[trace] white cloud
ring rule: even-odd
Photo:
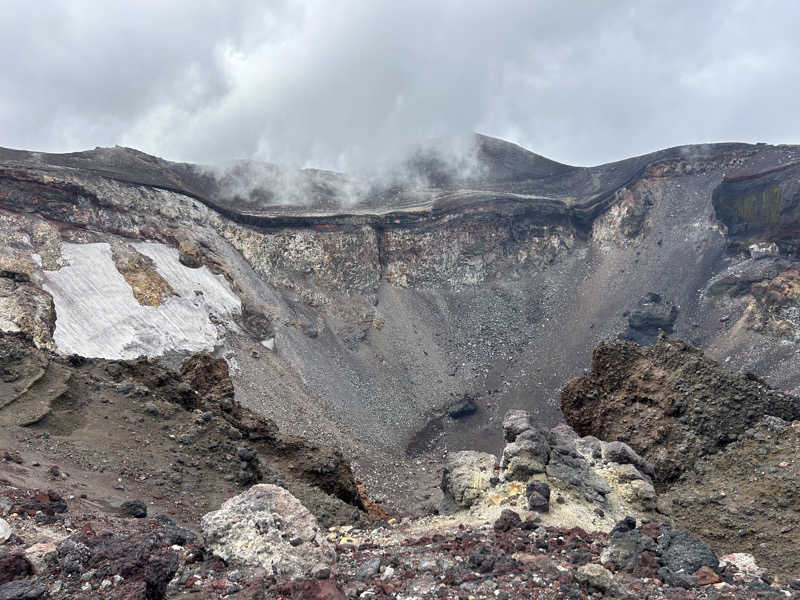
[[[510,139],[555,159],[577,164],[604,162],[677,144],[725,140],[787,142],[800,141],[800,122],[795,118],[800,42],[792,28],[800,12],[795,3],[710,0],[704,3],[651,1],[579,2],[430,0],[250,1],[142,1],[127,4],[79,1],[8,5],[0,22],[0,49],[6,60],[0,75],[0,145],[62,152],[118,142],[176,160],[220,162],[241,157],[344,170],[368,169],[395,161],[420,141],[477,131]]]

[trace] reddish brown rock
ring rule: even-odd
[[[717,583],[721,580],[719,576],[710,567],[704,566],[699,569],[692,575],[697,578],[699,585],[709,585]]]
[[[756,377],[729,372],[685,342],[662,337],[654,346],[641,347],[630,341],[603,342],[594,350],[590,375],[571,381],[561,392],[561,406],[566,421],[581,435],[591,435],[604,440],[625,442],[655,467],[656,482],[663,484],[671,482],[692,467],[698,459],[713,454],[734,440],[761,416],[771,415],[790,420],[800,418],[800,401],[793,396],[775,391]]]

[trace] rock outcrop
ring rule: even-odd
[[[440,509],[443,514],[447,514],[471,507],[491,486],[491,481],[495,476],[496,458],[490,454],[471,451],[462,451],[449,454],[444,465],[441,487],[443,491],[443,498]]]
[[[334,550],[321,531],[314,516],[295,498],[285,490],[273,485],[259,484],[225,502],[219,510],[205,515],[202,519],[202,531],[209,549],[217,556],[227,561],[237,561],[245,565],[262,567],[271,575],[286,577],[307,577],[318,565],[331,566],[335,560]]]
[[[581,437],[569,426],[561,424],[546,432],[523,410],[513,410],[506,414],[504,421],[504,435],[507,442],[495,476],[495,456],[474,452],[459,452],[449,455],[445,465],[442,487],[444,495],[441,512],[447,514],[466,509],[478,512],[507,505],[537,512],[549,523],[572,526],[584,518],[590,518],[595,526],[610,528],[614,521],[628,514],[656,516],[658,512],[657,497],[651,477],[654,469],[626,444],[619,442],[604,442],[591,436]]]
[[[674,481],[693,466],[697,460],[720,450],[740,436],[762,416],[771,415],[790,420],[800,418],[800,401],[795,397],[772,389],[756,376],[735,374],[723,369],[696,349],[682,341],[662,338],[652,347],[642,347],[627,341],[600,344],[594,351],[590,374],[569,383],[562,392],[561,405],[565,419],[578,433],[627,443],[653,466],[657,483],[664,484]]]

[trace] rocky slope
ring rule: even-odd
[[[753,374],[741,375],[727,371],[685,342],[662,337],[654,346],[645,347],[622,341],[600,344],[594,351],[591,371],[587,376],[572,381],[562,390],[561,405],[565,418],[579,433],[628,443],[654,465],[657,481],[662,484],[670,483],[694,466],[698,459],[717,452],[739,437],[762,417],[769,415],[788,420],[800,420],[800,401],[797,397],[774,390]]]
[[[393,519],[367,530],[349,525],[322,529],[314,516],[283,487],[259,483],[183,527],[164,514],[148,515],[144,503],[128,502],[113,513],[96,510],[85,497],[0,484],[0,599],[9,600],[92,598],[139,600],[239,598],[243,599],[448,598],[481,597],[546,599],[600,597],[629,598],[783,598],[796,596],[800,580],[763,570],[748,554],[717,555],[714,549],[669,523],[669,518],[625,493],[635,481],[648,481],[649,466],[625,444],[579,437],[563,424],[551,430],[541,448],[546,451],[544,472],[537,472],[542,459],[518,451],[541,433],[526,414],[516,411],[505,418],[505,464],[495,476],[484,477],[480,461],[471,463],[459,452],[452,459],[460,466],[445,473],[442,486],[461,502],[451,515],[399,522]],[[6,460],[25,469],[28,457],[6,453]],[[637,514],[614,520],[617,512]],[[468,503],[462,492],[472,490]],[[602,494],[596,482],[605,481]],[[452,476],[460,468],[465,477]]]
[[[0,149],[0,330],[27,332],[40,348],[108,359],[160,357],[176,367],[188,355],[205,350],[227,361],[241,405],[276,422],[282,431],[340,447],[372,491],[384,494],[399,509],[436,502],[434,468],[445,449],[501,450],[497,424],[507,409],[527,408],[547,427],[562,420],[556,397],[564,383],[581,373],[596,343],[619,336],[653,342],[660,328],[688,339],[736,370],[751,370],[786,392],[798,390],[796,262],[793,176],[797,147],[733,144],[680,147],[590,169],[561,165],[503,141],[477,136],[468,169],[453,170],[434,156],[421,156],[400,180],[365,185],[344,175],[307,170],[294,175],[292,194],[280,195],[281,170],[244,163],[227,172],[171,162],[122,147],[59,155]],[[466,397],[473,405],[466,413],[453,408]],[[388,483],[382,475],[389,467],[402,474]]]
[[[369,522],[349,464],[338,450],[281,433],[273,422],[240,406],[234,399],[234,390],[225,361],[200,352],[185,359],[177,372],[154,360],[114,361],[61,356],[37,348],[21,334],[0,334],[0,445],[7,460],[0,464],[0,473],[7,484],[24,488],[42,486],[60,488],[61,495],[82,495],[93,509],[112,511],[126,500],[144,500],[180,521],[195,519],[241,489],[262,481],[283,484],[315,512],[323,524]]]

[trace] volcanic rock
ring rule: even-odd
[[[670,335],[673,331],[673,327],[678,315],[678,310],[672,303],[664,300],[659,294],[649,293],[642,298],[635,309],[628,316],[628,329],[619,337],[630,340],[642,345],[649,345],[657,342],[660,330]]]
[[[11,536],[13,532],[10,525],[4,519],[0,518],[0,545],[4,544]]]
[[[46,587],[37,581],[21,580],[7,583],[0,585],[0,600],[38,600],[46,595]]]
[[[295,577],[309,576],[321,564],[331,565],[335,559],[333,548],[325,539],[313,515],[295,498],[282,488],[267,484],[259,484],[225,502],[219,510],[205,515],[202,519],[202,529],[208,548],[217,556],[225,560],[237,560],[246,565],[264,567],[270,574]],[[302,543],[295,545],[289,543],[293,538],[299,538]]]
[[[120,507],[120,513],[124,516],[135,518],[145,518],[147,515],[147,506],[142,500],[127,500],[122,503]]]
[[[490,487],[497,459],[491,454],[472,451],[462,451],[448,454],[444,467],[442,478],[441,487],[444,494],[440,510],[444,514],[448,514],[464,508],[468,508]]]
[[[765,415],[773,415],[788,419],[800,418],[800,403],[795,397],[775,391],[757,379],[725,371],[698,350],[681,341],[662,338],[652,347],[641,347],[627,340],[601,344],[594,350],[591,374],[570,382],[561,393],[561,405],[565,418],[578,433],[626,443],[653,466],[657,482],[671,482],[692,467],[700,457],[716,452],[745,431],[755,419]]]
[[[597,564],[587,564],[577,569],[575,576],[577,580],[581,582],[605,592],[611,588],[614,584],[613,574],[601,565]]]

